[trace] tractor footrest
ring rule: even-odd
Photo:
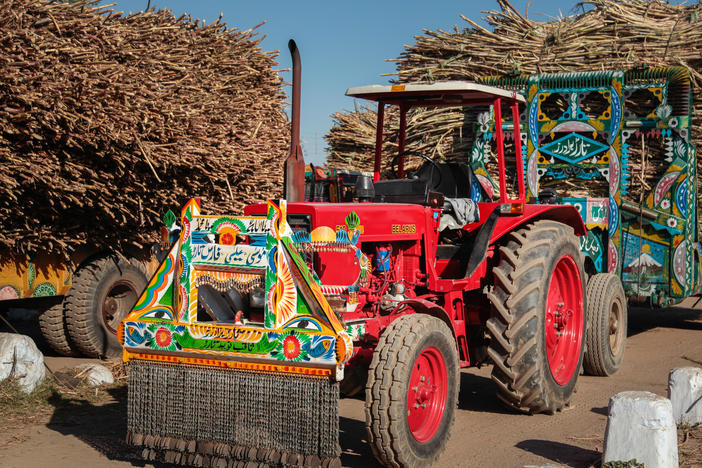
[[[128,429],[127,443],[143,448],[142,456],[150,461],[209,467],[226,467],[249,461],[275,466],[339,466],[340,447],[338,442],[339,424],[338,408],[339,396],[338,383],[324,377],[266,373],[131,360],[129,364]]]

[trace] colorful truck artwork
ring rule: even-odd
[[[527,197],[534,200],[539,198],[545,186],[555,189],[557,202],[577,207],[588,229],[588,236],[581,238],[581,248],[587,259],[586,266],[590,275],[608,272],[620,277],[625,292],[630,301],[664,307],[700,292],[700,249],[697,213],[696,151],[691,142],[692,83],[688,70],[679,66],[671,68],[531,75],[516,77],[492,77],[484,79],[484,83],[515,90],[526,97],[527,103],[521,110],[524,165],[526,169]],[[481,190],[474,192],[475,201],[488,197],[492,190],[494,176],[487,174],[486,163],[491,157],[488,142],[494,133],[494,125],[487,111],[476,129],[477,137],[472,162]],[[578,196],[567,196],[572,192],[578,192]]]
[[[326,300],[319,280],[308,268],[303,258],[305,245],[314,241],[295,236],[286,221],[286,204],[270,204],[268,217],[208,217],[199,215],[199,200],[191,200],[184,209],[182,216],[184,229],[180,238],[154,276],[132,311],[124,320],[119,336],[123,339],[125,360],[161,351],[175,351],[203,353],[222,366],[242,367],[233,357],[255,357],[258,362],[243,364],[246,369],[275,370],[317,375],[333,375],[342,380],[344,365],[351,356],[351,339],[339,317]],[[233,299],[225,293],[232,290],[260,298],[260,313],[247,313],[245,318],[241,309],[235,310],[240,297]],[[336,250],[350,244],[347,230],[321,242]],[[218,322],[233,322],[240,326],[236,328],[219,325]]]
[[[121,324],[118,334],[124,346],[124,360],[130,363],[130,397],[137,408],[129,413],[129,441],[134,444],[156,447],[145,439],[144,431],[153,406],[164,396],[149,391],[154,379],[186,394],[200,392],[200,399],[186,399],[181,417],[196,414],[199,408],[222,407],[247,414],[246,427],[250,432],[268,431],[270,413],[259,403],[246,407],[248,401],[193,386],[200,370],[183,367],[178,375],[187,379],[177,381],[167,368],[144,366],[145,362],[188,365],[203,368],[235,369],[252,373],[228,375],[240,377],[235,381],[222,379],[221,384],[257,395],[272,373],[287,375],[284,382],[297,379],[294,388],[303,393],[273,395],[269,398],[307,398],[307,403],[296,411],[316,411],[327,408],[314,422],[314,432],[323,436],[311,442],[311,450],[327,465],[338,458],[336,402],[339,394],[338,381],[343,380],[345,365],[353,355],[353,339],[363,335],[362,327],[343,323],[338,311],[329,305],[318,277],[308,264],[310,247],[350,253],[358,260],[364,256],[353,244],[360,232],[357,215],[349,214],[346,225],[335,231],[330,228],[293,232],[287,221],[285,201],[268,204],[267,216],[220,217],[200,215],[200,200],[192,199],[183,209],[179,237],[130,313]],[[199,432],[197,436],[220,441],[225,433],[229,443],[225,450],[247,450],[247,435],[233,429],[234,425],[223,421],[222,426]],[[176,433],[184,437],[182,444],[196,437],[189,424],[157,441],[175,440]],[[273,431],[268,447],[285,446],[286,434]],[[182,460],[185,465],[195,461],[174,451],[166,454],[166,461]],[[280,426],[294,432],[295,414],[285,413],[292,418]],[[359,266],[357,280],[363,281],[365,271]],[[285,454],[292,463],[293,454]],[[242,406],[233,407],[235,400]]]
[[[0,301],[15,300],[30,298],[36,298],[63,295],[67,292],[71,285],[72,273],[58,258],[51,256],[42,256],[29,261],[22,261],[6,258],[0,265]]]

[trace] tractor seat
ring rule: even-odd
[[[420,178],[414,179],[399,179],[378,181],[373,184],[375,193],[374,201],[382,203],[398,203],[425,204],[427,200],[430,189],[428,181]]]
[[[414,174],[412,178],[402,179],[383,180],[374,183],[375,196],[373,201],[384,203],[399,203],[428,204],[429,192],[437,192],[442,194],[446,197],[461,198],[469,198],[472,191],[472,182],[473,178],[471,167],[464,163],[449,162],[437,164],[441,172],[440,180],[435,173],[436,167],[429,163],[423,164]],[[432,186],[432,182],[441,180],[437,187]]]

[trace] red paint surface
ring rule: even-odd
[[[558,261],[552,274],[548,292],[545,323],[545,337],[547,357],[551,374],[558,385],[564,385],[569,382],[578,368],[584,323],[584,310],[582,284],[579,270],[574,260],[569,256],[563,256]]]

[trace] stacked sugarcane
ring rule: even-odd
[[[682,65],[690,69],[694,82],[693,140],[698,148],[702,146],[702,100],[702,5],[673,5],[660,0],[588,0],[579,5],[581,13],[547,22],[534,21],[516,10],[508,0],[497,0],[501,10],[487,12],[484,18],[491,28],[485,28],[469,18],[463,17],[469,27],[451,32],[424,30],[397,60],[397,82],[428,82],[440,80],[473,80],[489,75],[545,73],[610,69],[629,69],[646,64],[652,67]],[[438,159],[466,158],[466,148],[471,143],[470,130],[455,111],[439,115],[434,110],[418,111],[408,120],[408,135],[420,131],[422,138],[408,140],[408,148],[433,155]],[[329,148],[328,164],[332,166],[353,166],[368,169],[371,165],[375,116],[373,111],[363,109],[352,112],[334,114],[334,125],[326,137]],[[651,167],[657,161],[650,161],[646,168],[632,168],[633,173],[639,169],[658,174],[662,168]],[[390,148],[398,135],[390,133],[386,135],[386,143]],[[629,161],[634,164],[642,158],[633,158]],[[419,128],[424,123],[434,127]]]
[[[256,30],[229,29],[221,20],[208,25],[187,17],[176,18],[169,10],[152,10],[124,16],[91,2],[57,3],[32,0],[9,0],[0,4],[0,159],[4,168],[0,177],[0,250],[24,254],[46,251],[68,254],[79,246],[120,249],[151,242],[165,210],[177,211],[189,197],[201,197],[207,212],[237,212],[244,204],[279,196],[288,137],[281,80],[274,69],[277,52],[262,52]]]
[[[488,109],[439,108],[418,110],[413,109],[408,112],[407,123],[408,127],[407,144],[408,149],[421,152],[438,161],[455,159],[465,157],[472,147],[474,134],[473,125],[477,113]],[[332,117],[334,122],[326,138],[331,150],[327,160],[330,167],[351,168],[367,171],[373,171],[373,153],[375,145],[376,112],[368,106],[361,106],[353,111],[335,113]],[[385,113],[383,150],[385,155],[397,153],[399,114],[395,107],[388,107]],[[406,161],[410,169],[422,160]],[[383,162],[386,166],[390,164],[392,158],[385,158]]]

